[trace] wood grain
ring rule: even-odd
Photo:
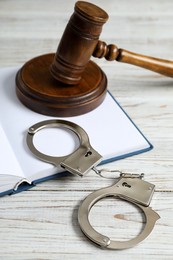
[[[0,259],[5,260],[64,259],[103,260],[150,259],[165,260],[172,259],[173,251],[172,243],[173,239],[173,182],[172,178],[173,168],[173,80],[131,65],[92,59],[101,67],[108,77],[108,88],[141,130],[154,146],[154,149],[150,152],[106,165],[109,169],[119,169],[130,172],[144,172],[146,181],[150,181],[156,185],[156,191],[151,204],[152,208],[160,214],[161,218],[157,223],[154,230],[148,238],[139,245],[131,249],[119,251],[112,251],[102,250],[96,247],[87,240],[80,230],[77,221],[77,210],[82,200],[93,190],[112,184],[112,180],[101,179],[92,173],[83,179],[71,177],[45,182],[30,190],[14,196],[0,198]],[[28,60],[36,56],[56,51],[57,45],[74,7],[75,1],[41,0],[0,0],[0,67],[22,65]],[[173,60],[173,2],[169,0],[136,1],[96,0],[91,2],[106,10],[110,17],[104,28],[101,39],[107,42],[114,42],[123,48],[147,55]],[[91,215],[93,223],[99,229],[122,239],[133,234],[133,227],[140,228],[142,222],[137,211],[129,206],[115,202],[115,209],[112,199],[98,205]],[[114,220],[118,222],[120,229],[114,226]],[[107,218],[109,220],[106,227]]]

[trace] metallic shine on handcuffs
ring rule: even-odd
[[[159,218],[159,215],[149,207],[154,191],[155,186],[148,182],[142,180],[143,175],[122,173],[116,183],[112,186],[98,190],[90,194],[82,203],[79,208],[78,215],[78,221],[81,229],[88,238],[97,245],[103,248],[112,249],[123,249],[132,247],[145,239],[151,232],[156,222]],[[54,165],[59,166],[73,174],[83,176],[91,170],[93,170],[98,174],[101,172],[95,168],[102,161],[102,156],[90,146],[89,138],[85,130],[78,125],[72,122],[64,120],[53,119],[40,122],[30,127],[27,136],[27,144],[32,153],[41,160],[45,161]],[[123,200],[133,203],[143,211],[146,220],[145,225],[141,233],[133,239],[126,241],[113,241],[108,237],[97,232],[91,225],[88,218],[90,210],[97,202],[106,197],[117,197]],[[37,150],[34,145],[33,142],[34,135],[43,128],[51,128],[49,127],[67,128],[75,133],[79,139],[80,145],[74,152],[66,156],[57,157],[44,154]]]

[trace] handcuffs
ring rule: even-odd
[[[81,229],[88,238],[97,245],[103,248],[110,249],[123,249],[132,247],[145,239],[151,232],[156,222],[160,217],[156,212],[149,207],[154,191],[155,187],[153,184],[142,180],[143,175],[125,173],[121,173],[118,181],[112,186],[100,189],[92,193],[87,197],[85,199],[79,208],[78,215],[78,221]],[[30,127],[27,134],[27,144],[32,153],[39,159],[52,164],[56,166],[60,166],[67,171],[75,175],[84,176],[92,169],[98,174],[101,172],[95,168],[101,162],[102,156],[90,145],[89,138],[85,130],[78,125],[70,121],[53,119],[40,122]],[[106,236],[99,233],[92,227],[89,221],[89,214],[92,207],[100,200],[106,197],[117,197],[123,200],[133,203],[143,211],[146,220],[145,225],[141,233],[133,239],[125,241],[115,241]],[[67,128],[76,134],[80,142],[80,146],[75,151],[68,155],[59,157],[50,156],[40,152],[34,145],[33,139],[36,133],[44,128],[51,128],[49,127]]]

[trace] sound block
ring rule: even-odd
[[[23,67],[19,70],[16,76],[16,92],[19,99],[22,103],[30,109],[41,114],[50,116],[63,117],[69,117],[83,114],[88,112],[94,109],[102,103],[105,97],[107,88],[107,80],[106,76],[102,70],[94,62],[90,61],[86,67],[81,80],[79,84],[75,85],[70,85],[64,84],[54,79],[50,72],[50,67],[53,62],[55,54],[53,53],[36,57],[25,63]]]

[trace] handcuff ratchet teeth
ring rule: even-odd
[[[122,174],[119,179],[117,183],[112,186],[100,189],[90,194],[83,202],[80,206],[78,213],[78,221],[82,231],[90,240],[99,246],[103,248],[110,249],[123,249],[132,247],[145,239],[151,232],[154,227],[156,221],[160,218],[158,214],[153,210],[149,206],[151,200],[153,195],[155,186],[152,184],[141,179],[141,177],[136,177],[133,175],[127,174]],[[89,221],[89,214],[91,209],[97,202],[106,197],[117,197],[121,199],[132,203],[139,207],[143,212],[145,216],[146,221],[145,222],[145,226],[141,233],[133,239],[125,241],[113,241],[108,237],[97,232],[91,225]]]
[[[80,126],[72,122],[64,120],[56,120],[52,119],[54,120],[48,120],[37,123],[29,128],[27,136],[27,144],[32,153],[37,157],[42,160],[52,164],[56,166],[60,166],[73,174],[78,174],[76,175],[82,176],[86,174],[90,170],[101,162],[102,158],[102,156],[95,150],[93,148],[90,144],[88,135],[87,134]],[[49,128],[51,127],[66,128],[74,132],[77,136],[80,142],[80,145],[78,149],[77,149],[72,153],[66,156],[57,157],[44,154],[37,150],[33,143],[33,139],[35,134],[39,131],[44,128]]]

